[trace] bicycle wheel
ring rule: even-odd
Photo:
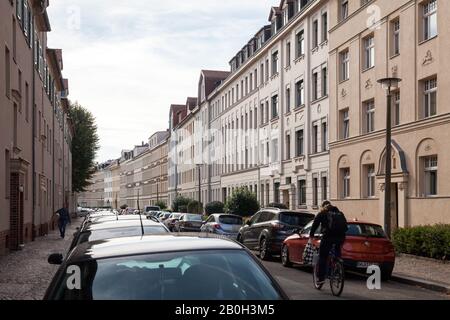
[[[339,296],[342,294],[344,286],[345,280],[344,269],[342,261],[338,260],[336,260],[333,265],[331,274],[330,275],[330,285],[332,293],[335,296]]]
[[[318,273],[319,265],[317,262],[313,267],[313,280],[314,286],[317,290],[321,290],[323,286],[324,283],[323,282],[319,284],[318,281]]]

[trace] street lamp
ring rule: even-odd
[[[386,150],[385,157],[386,155],[385,168],[385,192],[384,215],[384,221],[385,231],[389,238],[391,235],[391,176],[392,174],[391,169],[392,137],[391,139],[392,133],[391,113],[392,93],[392,89],[397,89],[401,80],[400,78],[383,78],[378,81],[387,92],[386,129]]]

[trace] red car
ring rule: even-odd
[[[345,268],[361,271],[365,272],[370,265],[378,265],[381,269],[383,281],[389,279],[392,273],[395,262],[395,251],[392,242],[388,239],[381,226],[371,223],[356,221],[348,222],[349,229],[342,250],[342,256]],[[309,235],[312,225],[311,221],[303,230],[287,238],[284,242],[281,251],[282,262],[284,266],[288,267],[294,264],[303,265],[303,252],[305,247],[309,240]],[[320,240],[316,238],[313,243],[317,246],[320,246]],[[320,229],[316,233],[316,237],[320,237]]]

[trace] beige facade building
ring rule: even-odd
[[[47,234],[49,229],[54,229],[53,212],[67,203],[73,211],[71,186],[72,160],[71,149],[72,126],[67,116],[68,106],[68,81],[62,77],[63,62],[61,49],[47,49],[47,34],[51,29],[46,10],[49,1],[38,1],[16,0],[0,2],[0,38],[2,46],[0,50],[0,148],[2,154],[0,158],[0,208],[0,255],[19,248],[36,237]]]
[[[384,219],[386,99],[386,90],[377,83],[377,79],[394,76],[402,79],[399,89],[393,92],[392,109],[393,140],[392,165],[393,171],[391,213],[393,227],[399,227],[450,222],[450,186],[448,182],[450,173],[448,145],[450,140],[450,94],[448,90],[450,82],[450,61],[446,58],[450,49],[449,25],[450,1],[440,0],[412,1],[405,0],[350,1],[331,0],[329,4],[330,16],[329,48],[330,82],[330,121],[334,124],[330,133],[330,144],[331,198],[349,217],[384,224]]]

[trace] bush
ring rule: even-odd
[[[285,204],[279,203],[271,203],[267,206],[273,208],[285,209],[289,209]]]
[[[438,224],[440,225],[428,226],[422,226],[399,229],[394,232],[393,237],[393,242],[397,252],[439,259],[448,260],[450,257],[450,225]]]
[[[155,204],[155,206],[158,206],[162,209],[160,210],[165,210],[167,207],[166,203],[164,201],[160,200],[159,202],[158,200]]]
[[[225,210],[227,213],[234,214],[244,217],[252,216],[259,210],[260,206],[258,202],[255,194],[251,192],[246,188],[238,188],[227,200],[225,206]]]
[[[187,198],[180,195],[173,200],[172,206],[172,210],[175,212],[186,213],[187,211],[187,206],[191,200],[188,198]],[[184,212],[183,210],[184,208]]]
[[[205,207],[205,212],[208,216],[209,215],[217,213],[223,213],[224,211],[224,205],[222,202],[218,201],[208,203]]]
[[[188,213],[199,214],[203,214],[203,204],[200,202],[196,200],[192,200],[188,203],[187,208]]]

